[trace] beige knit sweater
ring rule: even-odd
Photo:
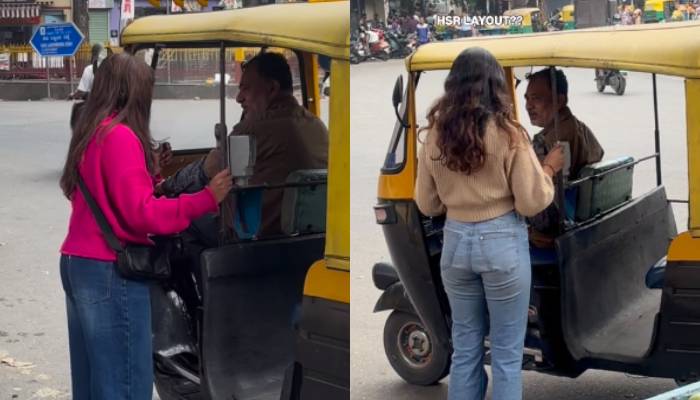
[[[554,191],[552,179],[544,173],[528,139],[524,136],[514,143],[510,142],[510,134],[499,129],[493,120],[487,124],[487,130],[484,137],[486,157],[483,167],[470,175],[450,170],[439,161],[440,151],[437,144],[438,133],[434,130],[428,133],[424,144],[419,151],[417,179],[415,191],[415,200],[422,213],[429,216],[441,215],[447,212],[447,218],[465,222],[477,222],[499,217],[515,209],[522,216],[533,216],[546,208],[553,201]]]

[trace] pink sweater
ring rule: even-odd
[[[95,135],[86,150],[79,169],[89,191],[105,215],[116,236],[122,243],[149,244],[148,235],[165,235],[178,233],[186,229],[191,221],[200,217],[207,213],[218,211],[218,206],[212,192],[207,188],[195,194],[183,195],[173,199],[155,198],[153,180],[146,167],[144,150],[138,138],[128,126],[119,124],[107,132]],[[61,248],[61,254],[107,261],[116,261],[116,254],[108,245],[92,213],[77,185],[71,199],[72,213],[70,219],[67,236]],[[110,119],[106,119],[102,124],[107,124]]]

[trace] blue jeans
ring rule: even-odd
[[[453,352],[448,394],[448,400],[484,400],[488,379],[484,368],[484,337],[489,335],[491,346],[493,390],[493,400],[517,400],[522,398],[522,380],[521,371],[529,301],[531,276],[527,229],[523,218],[511,212],[503,216],[482,222],[470,223],[447,220],[444,229],[443,249],[440,263],[442,278],[452,311],[452,328]]]
[[[63,255],[60,261],[61,279],[66,296],[72,387],[72,400],[152,400],[153,374],[150,297],[148,284],[123,279],[117,274],[114,263]]]

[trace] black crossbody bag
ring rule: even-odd
[[[171,275],[171,258],[181,254],[183,248],[181,238],[177,236],[170,237],[158,236],[149,237],[155,244],[153,245],[128,244],[123,247],[115,235],[106,218],[87,188],[80,174],[78,178],[79,187],[91,210],[108,244],[117,254],[117,271],[124,279],[143,281],[160,281],[169,279]]]

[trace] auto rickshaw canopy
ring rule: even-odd
[[[504,11],[503,15],[508,17],[519,16],[523,16],[522,23],[523,26],[532,26],[532,14],[541,12],[538,8],[519,8],[517,9],[513,9]]]
[[[327,56],[337,59],[349,59],[349,1],[336,1],[329,2],[273,4],[264,6],[212,12],[163,16],[152,16],[137,19],[124,30],[121,36],[121,45],[184,43],[216,44],[221,41],[254,45],[294,49]]]
[[[481,47],[491,52],[504,67],[511,67],[541,65],[553,65],[567,67],[615,69],[644,72],[693,78],[700,78],[700,42],[691,40],[678,40],[678,38],[700,37],[700,23],[695,21],[670,24],[619,26],[512,36],[487,37],[432,43],[421,46],[412,57],[407,59],[407,70],[412,71],[420,71],[449,69],[460,52],[471,47]]]
[[[670,3],[674,4],[674,9],[675,7],[675,1],[673,0],[646,0],[644,4],[644,10],[647,11],[656,11],[663,12],[664,10],[664,4],[666,4]]]

